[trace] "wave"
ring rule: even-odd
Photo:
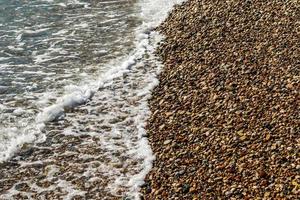
[[[40,109],[38,113],[30,111],[14,109],[0,104],[0,111],[2,110],[2,118],[12,115],[23,117],[22,123],[27,125],[19,127],[7,128],[3,131],[11,134],[2,134],[5,139],[6,143],[0,143],[0,162],[7,160],[26,143],[33,143],[45,141],[47,137],[44,130],[48,123],[52,121],[63,120],[67,113],[78,106],[85,105],[89,108],[91,114],[94,109],[92,101],[99,101],[93,103],[102,107],[108,106],[110,110],[107,115],[103,114],[103,118],[97,114],[99,121],[107,121],[111,125],[103,124],[109,126],[111,130],[108,134],[99,135],[92,131],[86,134],[99,137],[106,142],[102,144],[104,149],[109,152],[114,151],[119,148],[115,143],[109,143],[114,138],[123,138],[123,143],[127,145],[123,150],[125,155],[131,157],[133,163],[138,161],[139,165],[132,168],[133,171],[128,175],[112,174],[113,180],[109,187],[112,193],[116,193],[120,187],[124,187],[129,188],[126,196],[138,199],[140,199],[139,188],[143,183],[145,176],[151,169],[154,156],[147,140],[145,128],[147,118],[150,114],[147,102],[151,95],[151,91],[158,83],[157,76],[160,71],[162,66],[155,58],[154,53],[157,44],[161,41],[162,37],[157,33],[153,31],[166,17],[173,5],[183,2],[183,0],[142,0],[137,3],[141,9],[140,17],[143,23],[135,30],[135,48],[129,55],[122,58],[113,60],[104,67],[97,77],[86,77],[83,85],[64,85],[64,94],[57,95],[55,93],[44,93],[40,94],[40,98],[34,101]],[[114,122],[115,118],[120,119],[119,113],[128,113],[125,122]],[[65,129],[63,134],[76,134],[73,129]],[[132,125],[124,128],[124,123]],[[116,105],[120,106],[114,111]],[[5,109],[8,113],[3,113]],[[37,33],[31,34],[40,34],[38,30]],[[93,98],[95,94],[97,97]]]

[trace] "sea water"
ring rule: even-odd
[[[168,12],[174,5],[182,0],[100,0],[96,1],[92,0],[0,0],[0,162],[7,162],[25,145],[29,144],[33,145],[45,142],[51,136],[51,132],[56,131],[62,138],[69,135],[78,137],[85,135],[95,139],[85,141],[82,147],[78,146],[75,148],[98,148],[98,154],[77,153],[79,157],[97,156],[101,161],[96,173],[92,168],[85,171],[91,181],[97,179],[96,174],[102,173],[102,178],[108,180],[105,189],[107,193],[116,196],[129,196],[133,198],[139,198],[138,190],[145,176],[151,168],[151,163],[154,158],[146,137],[145,122],[150,113],[146,102],[151,96],[151,91],[158,83],[156,78],[161,66],[154,56],[155,45],[162,38],[152,30],[166,17]],[[85,195],[87,191],[82,191],[75,186],[65,180],[57,180],[49,190],[54,191],[63,185],[66,191],[63,196],[70,199],[75,195]],[[20,193],[13,187],[3,193],[3,197],[8,198]],[[14,160],[25,167],[31,163],[32,159],[25,160],[18,157]],[[27,182],[37,194],[46,190],[38,188],[32,180]],[[70,142],[64,139],[60,144],[47,146],[55,153],[57,146]],[[57,171],[58,165],[52,164],[50,168]],[[33,198],[31,193],[25,194],[29,198]],[[55,154],[47,159],[55,159]],[[47,162],[41,158],[38,162]],[[67,153],[62,150],[61,155]]]

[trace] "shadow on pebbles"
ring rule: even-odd
[[[162,25],[158,29],[167,37],[157,52],[166,66],[160,76],[160,85],[155,89],[150,104],[152,115],[148,121],[149,140],[156,157],[153,169],[146,179],[143,189],[144,199],[300,199],[300,118],[299,107],[300,75],[300,1],[296,0],[285,1],[241,0],[222,1],[198,0],[190,0],[180,5],[176,6]]]

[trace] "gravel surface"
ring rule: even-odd
[[[300,74],[300,0],[287,1],[241,0],[219,1],[207,0],[190,0],[176,7],[163,24],[158,29],[167,37],[157,52],[166,67],[160,76],[160,85],[155,89],[150,105],[152,113],[147,126],[151,145],[156,156],[152,172],[147,177],[143,189],[144,199],[300,199],[300,115],[299,108]]]

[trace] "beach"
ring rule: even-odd
[[[300,78],[299,74],[300,42],[300,1],[275,1],[249,0],[245,1],[235,0],[230,1],[190,0],[181,5],[177,5],[157,30],[164,35],[165,39],[156,52],[164,64],[163,72],[159,76],[160,84],[155,88],[150,103],[151,116],[146,126],[151,147],[155,155],[155,159],[152,170],[147,176],[142,189],[144,199],[300,199],[300,135],[299,104]]]
[[[152,200],[258,199],[300,199],[300,114],[299,110],[300,96],[300,0],[283,1],[241,0],[218,1],[208,0],[173,0],[67,1],[50,1],[38,0],[30,2],[3,1],[0,7],[0,154],[0,200],[14,199],[51,199]]]

